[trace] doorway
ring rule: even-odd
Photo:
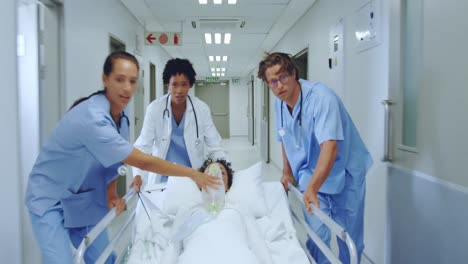
[[[293,56],[295,60],[295,62],[299,69],[299,73],[298,74],[300,79],[308,79],[308,48],[304,49],[295,55]]]
[[[110,53],[117,51],[125,51],[126,47],[125,43],[112,35],[110,35],[109,38],[109,45]],[[126,193],[127,177],[127,175],[122,175],[124,176],[119,176],[117,182],[117,192],[119,196],[119,197],[123,197]]]
[[[16,57],[17,61],[18,125],[18,144],[19,174],[22,178],[20,182],[27,183],[29,174],[39,154],[40,146],[44,144],[51,132],[65,112],[63,81],[64,72],[63,65],[63,7],[53,1],[18,1],[16,12],[17,23],[16,27],[17,41]],[[19,225],[23,226],[20,243],[23,250],[22,263],[36,263],[40,258],[41,254],[33,233],[28,217],[23,217]],[[23,205],[22,216],[28,216],[27,209]],[[22,184],[20,192],[25,193],[27,184]]]
[[[270,120],[269,116],[270,108],[270,91],[268,86],[262,81],[262,99],[261,103],[262,107],[261,132],[260,145],[261,151],[261,155],[264,162],[269,163],[270,159]]]
[[[154,101],[155,100],[157,96],[156,89],[156,67],[154,64],[150,62],[150,77],[149,75],[150,81],[150,102]]]
[[[248,86],[248,106],[247,110],[248,122],[248,136],[249,142],[253,145],[251,146],[255,145],[255,122],[254,95],[254,90],[255,92],[254,85],[254,77],[252,74],[251,79],[247,84]]]
[[[60,87],[64,87],[63,72],[62,62],[63,54],[63,34],[61,25],[63,22],[63,7],[47,1],[44,3],[37,4],[37,17],[38,21],[37,25],[38,35],[38,51],[39,89],[39,117],[40,145],[44,144],[53,129],[66,111],[63,102],[65,102],[64,93]]]
[[[230,137],[230,126],[229,119],[230,121],[229,106],[229,81],[221,81],[219,82],[196,82],[195,87],[195,95],[209,106],[211,110],[211,115],[215,126],[222,138],[225,139]]]
[[[126,51],[126,47],[125,43],[114,36],[112,35],[109,36],[109,41],[110,53],[117,51]]]

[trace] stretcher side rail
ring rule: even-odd
[[[338,224],[332,219],[322,211],[314,205],[315,204],[310,203],[311,208],[314,215],[318,217],[330,230],[333,235],[335,235],[343,241],[345,242],[348,248],[350,256],[350,264],[358,264],[358,259],[356,247],[354,242],[345,229]],[[333,253],[331,250],[322,240],[307,224],[304,220],[297,216],[293,210],[292,212],[293,216],[296,221],[303,225],[306,231],[309,236],[319,248],[324,255],[329,259],[332,264],[340,264],[341,262]],[[301,192],[294,186],[289,183],[288,184],[289,189],[296,199],[303,203],[303,196]]]
[[[112,208],[94,228],[85,236],[76,251],[74,257],[74,264],[84,264],[84,254],[86,250],[94,241],[101,233],[103,231],[107,228],[112,221],[117,216],[116,212],[116,208]],[[128,205],[130,200],[135,197],[136,191],[133,187],[123,198]],[[134,211],[131,216],[125,225],[128,226],[129,222],[134,216]],[[110,245],[114,245],[114,243],[109,243]],[[122,232],[120,230],[117,235]]]
[[[110,254],[112,254],[121,238],[124,233],[131,224],[135,221],[137,207],[135,206],[127,220],[125,224],[121,226],[121,227],[98,258],[95,264],[104,264]],[[162,183],[158,184],[154,184],[145,186],[144,190],[141,192],[163,191],[166,187],[167,183]],[[121,263],[122,259],[122,255],[117,254],[117,257],[115,263]],[[143,201],[138,201],[144,208],[144,209],[148,215],[147,208],[144,207]]]

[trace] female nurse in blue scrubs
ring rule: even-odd
[[[310,208],[309,203],[313,203],[348,231],[356,244],[359,259],[364,248],[363,239],[363,221],[365,190],[365,176],[372,163],[372,159],[358,132],[342,102],[333,90],[321,83],[298,79],[298,68],[290,55],[278,52],[267,55],[259,65],[258,77],[262,79],[276,96],[275,103],[277,136],[277,140],[282,143],[283,161],[283,176],[281,180],[286,190],[289,183],[296,185],[304,195],[304,213],[307,223],[328,244],[330,240],[330,230],[317,218],[310,214]],[[308,240],[308,248],[317,263],[327,263],[327,259],[320,252],[313,242]],[[340,259],[344,263],[349,263],[349,253],[345,244],[338,238]]]
[[[125,201],[118,197],[116,190],[117,169],[124,163],[148,171],[170,175],[191,177],[202,188],[209,186],[216,186],[220,184],[216,178],[202,173],[194,169],[173,164],[141,152],[128,142],[129,123],[125,109],[137,87],[139,65],[134,56],[125,52],[114,52],[108,56],[104,64],[102,78],[105,89],[77,101],[64,116],[52,132],[51,136],[42,148],[30,175],[26,195],[26,206],[28,207],[34,232],[42,253],[43,263],[72,263],[72,252],[70,248],[70,240],[76,248],[83,238],[112,207],[116,207],[119,214],[125,207]],[[104,232],[85,253],[85,261],[93,264],[108,242],[107,236]],[[113,263],[112,256],[106,262]]]

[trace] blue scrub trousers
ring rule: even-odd
[[[365,189],[365,177],[357,177],[357,182],[347,171],[344,190],[337,194],[329,194],[319,193],[318,198],[320,201],[320,209],[346,230],[356,244],[358,259],[359,264],[364,247],[363,238],[363,221],[364,211]],[[329,229],[319,218],[309,214],[303,206],[303,211],[306,221],[313,231],[329,246],[331,238],[331,233]],[[307,247],[311,254],[318,264],[331,263],[310,238],[307,242]],[[345,242],[337,238],[339,249],[339,258],[342,263],[350,263],[350,258],[348,248]]]
[[[42,253],[42,263],[53,264],[73,263],[73,257],[70,242],[72,242],[76,249],[83,238],[92,227],[74,228],[70,229],[64,228],[64,222],[62,205],[59,203],[46,211],[44,215],[41,217],[29,211],[30,216],[33,229],[35,235]],[[97,238],[88,248],[85,253],[85,263],[95,263],[99,255],[105,248],[108,244],[107,232],[103,231]],[[109,264],[115,262],[115,256],[111,255],[105,262]]]

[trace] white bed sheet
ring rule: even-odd
[[[271,255],[272,264],[288,263],[289,264],[308,264],[309,262],[305,253],[300,245],[296,235],[291,216],[286,195],[280,182],[264,182],[263,185],[266,197],[268,215],[255,220],[264,244]],[[166,244],[167,239],[155,239],[151,237],[156,235],[166,237],[170,236],[172,220],[167,218],[161,217],[161,214],[151,209],[153,206],[145,202],[146,208],[150,211],[152,222],[152,228],[149,230],[149,221],[145,211],[139,203],[136,214],[134,240],[128,263],[167,263],[173,259],[174,250]],[[145,195],[157,207],[161,208],[165,197],[164,192],[156,191]]]

